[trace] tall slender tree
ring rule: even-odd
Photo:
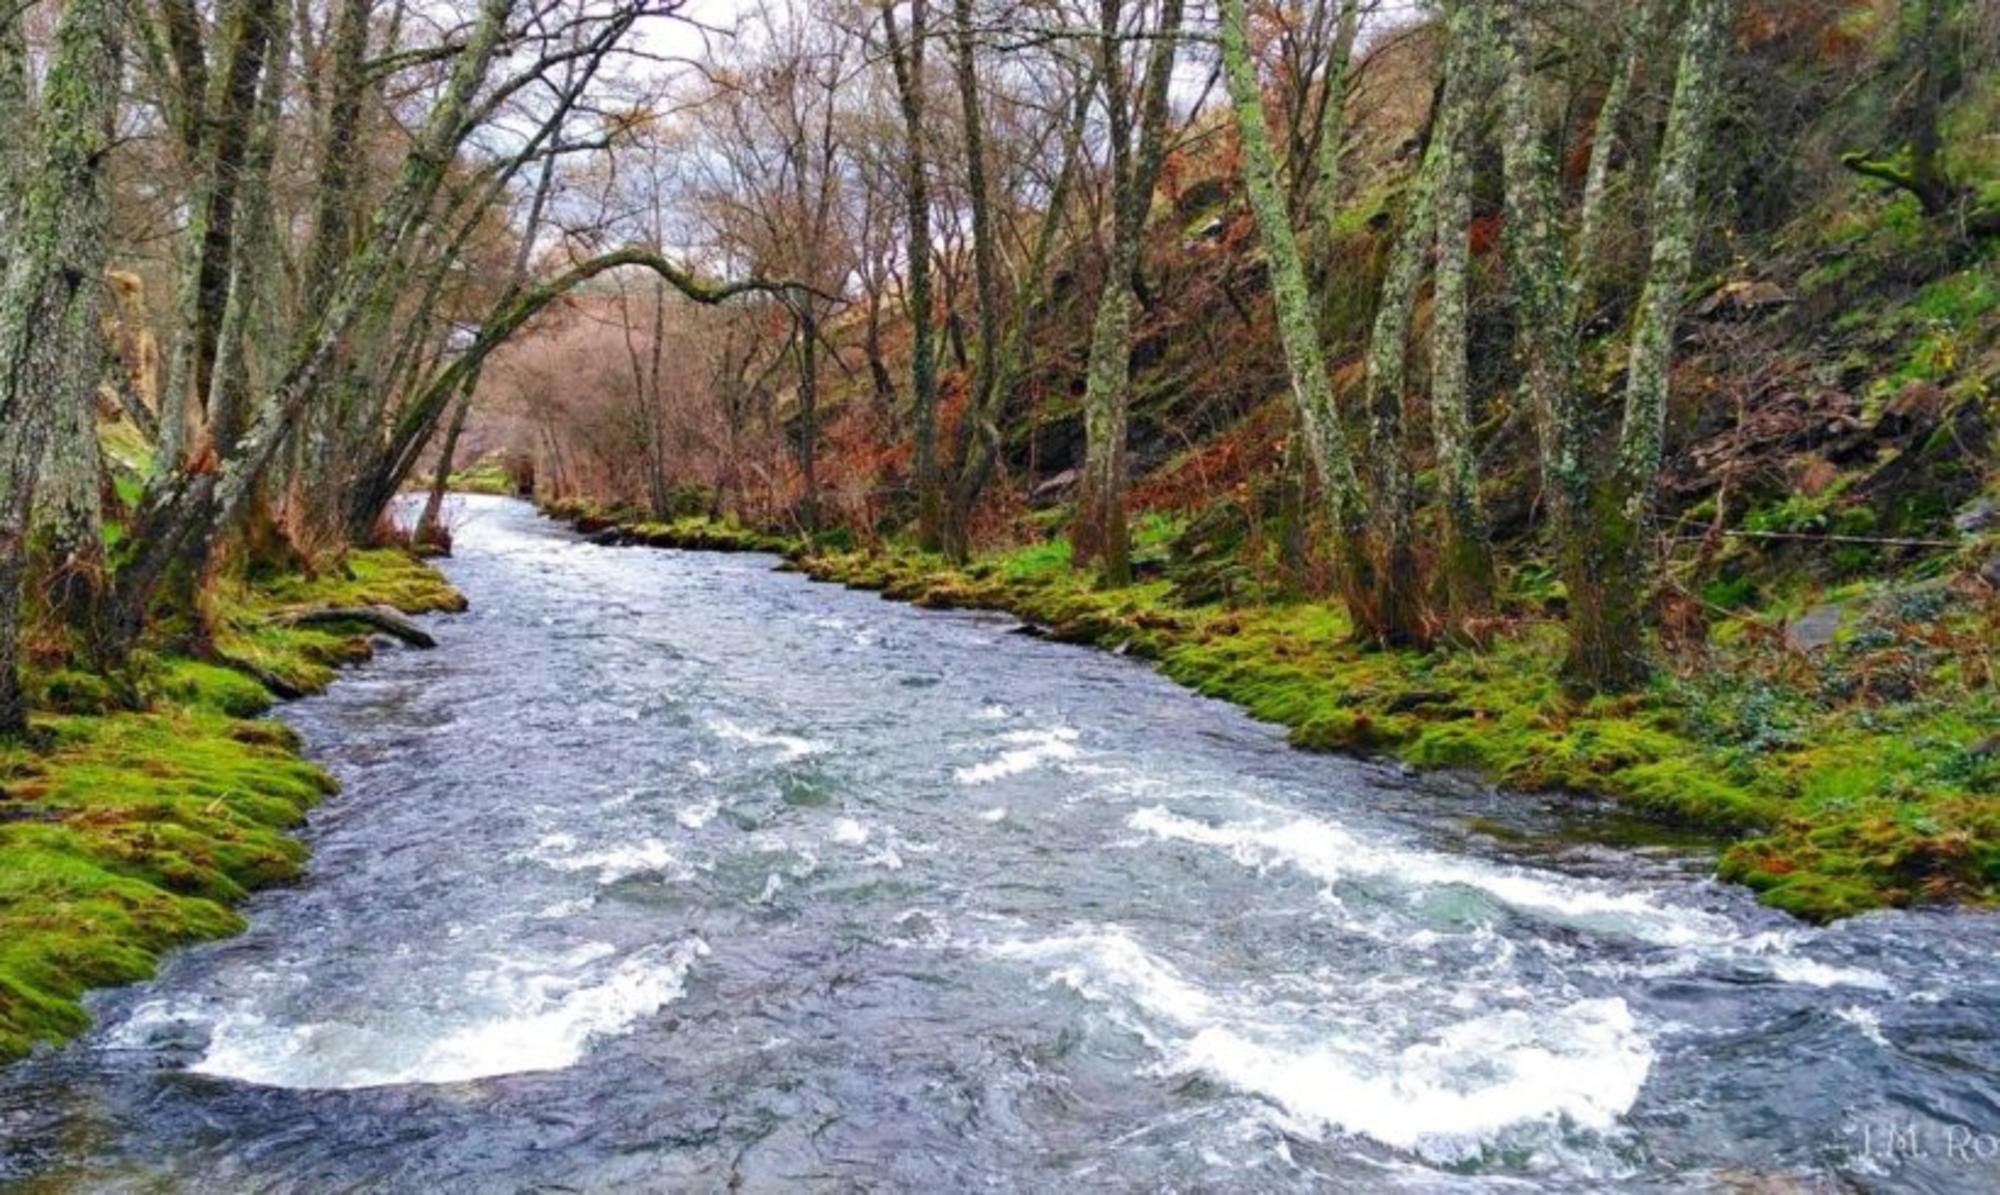
[[[1146,220],[1166,154],[1171,90],[1185,7],[1182,0],[1162,0],[1156,21],[1138,33],[1147,45],[1143,78],[1136,82],[1136,114],[1126,79],[1124,56],[1127,39],[1122,0],[1100,0],[1098,71],[1108,110],[1112,184],[1111,244],[1092,329],[1083,403],[1086,445],[1071,541],[1073,565],[1080,568],[1096,567],[1105,585],[1119,587],[1131,583],[1130,541],[1127,520],[1128,450],[1132,328],[1136,297],[1132,286],[1142,258]]]

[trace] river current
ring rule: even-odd
[[[327,693],[279,711],[345,785],[306,829],[315,853],[305,883],[255,898],[246,935],[173,955],[154,981],[93,996],[94,1030],[0,1075],[0,1185],[38,1191],[1383,1190],[2000,1191],[2000,918],[1938,912],[1883,914],[1816,930],[1760,907],[1683,849],[1581,845],[1573,800],[1525,797],[1286,747],[1280,732],[1174,686],[1139,662],[1033,639],[1004,616],[921,611],[773,570],[772,558],[597,547],[508,500],[461,499],[450,575],[474,603],[469,614],[431,619],[438,651],[386,650]]]

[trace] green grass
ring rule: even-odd
[[[296,736],[280,723],[250,720],[271,706],[270,692],[240,671],[205,662],[141,656],[118,683],[73,670],[28,677],[39,704],[34,744],[0,747],[0,1062],[20,1056],[39,1042],[62,1042],[89,1022],[79,1000],[86,989],[148,977],[163,951],[236,932],[242,921],[230,906],[255,889],[296,879],[307,852],[287,831],[335,787],[331,776],[299,757]],[[356,552],[314,577],[285,577],[259,588],[228,580],[213,593],[218,647],[309,690],[331,682],[335,664],[367,656],[366,637],[274,627],[268,616],[281,609],[383,602],[411,612],[462,608],[462,600],[436,572],[397,552]]]

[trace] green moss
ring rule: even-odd
[[[88,1025],[78,998],[89,988],[147,977],[164,950],[239,931],[242,920],[228,907],[255,889],[296,879],[307,851],[287,831],[336,786],[328,774],[298,757],[298,737],[280,723],[247,720],[272,703],[264,687],[237,669],[183,659],[151,660],[141,655],[131,669],[147,709],[122,709],[118,685],[76,671],[29,676],[39,706],[34,745],[0,748],[0,1062],[19,1056],[39,1042],[62,1042]],[[345,568],[253,586],[229,580],[214,595],[220,649],[280,676],[326,682],[335,662],[366,656],[367,640],[271,626],[268,615],[287,606],[389,603],[413,610],[456,608],[463,603],[437,573],[398,553],[352,553]]]
[[[501,462],[494,460],[484,460],[469,469],[453,473],[447,480],[447,487],[454,492],[500,496],[510,496],[516,493],[515,483]]]
[[[273,703],[272,695],[261,683],[242,672],[216,665],[189,660],[173,660],[168,663],[158,683],[160,696],[168,701],[237,718],[251,718],[266,712]]]

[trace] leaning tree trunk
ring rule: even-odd
[[[78,357],[97,345],[110,210],[104,162],[111,148],[118,101],[124,12],[114,0],[70,0],[61,13],[42,89],[42,107],[35,149],[21,184],[21,202],[0,290],[0,735],[19,735],[26,730],[26,707],[18,666],[28,529],[47,435],[63,416],[55,405],[72,396]],[[95,387],[94,365],[87,380]]]
[[[1249,49],[1245,0],[1221,0],[1220,41],[1225,75],[1239,139],[1241,171],[1268,261],[1281,343],[1286,357],[1295,412],[1337,536],[1341,565],[1339,581],[1353,621],[1364,634],[1373,632],[1375,572],[1367,550],[1369,507],[1333,397],[1310,290],[1282,190],[1265,117],[1261,87]]]
[[[445,85],[425,120],[392,185],[376,209],[360,247],[344,267],[327,303],[315,309],[315,323],[262,403],[258,416],[234,453],[213,470],[196,474],[181,472],[156,489],[136,519],[116,577],[112,631],[121,650],[136,642],[160,583],[178,563],[208,558],[216,538],[248,508],[266,471],[284,447],[307,404],[322,391],[337,362],[341,343],[372,299],[442,185],[456,148],[467,134],[465,119],[498,51],[513,8],[513,0],[485,0]]]
[[[1731,0],[1692,0],[1651,206],[1655,228],[1649,272],[1633,323],[1622,422],[1616,458],[1588,524],[1576,530],[1583,543],[1573,554],[1566,582],[1570,597],[1570,650],[1565,670],[1572,685],[1586,691],[1622,691],[1641,685],[1650,673],[1642,639],[1650,516],[1662,458],[1674,332],[1681,312],[1699,230],[1694,215],[1701,164],[1711,138],[1730,30]]]
[[[481,372],[476,369],[466,374],[461,397],[440,450],[430,492],[414,533],[417,543],[442,543],[440,520],[459,441],[470,415]],[[543,158],[525,222],[511,265],[507,296],[517,295],[526,282],[534,246],[543,223],[555,179],[556,158],[552,155]],[[559,135],[561,123],[571,105],[565,101],[554,119],[544,125],[551,136]],[[359,517],[368,518],[371,527],[381,514],[363,510]],[[565,93],[575,94],[566,83]],[[450,255],[456,258],[455,246]]]

